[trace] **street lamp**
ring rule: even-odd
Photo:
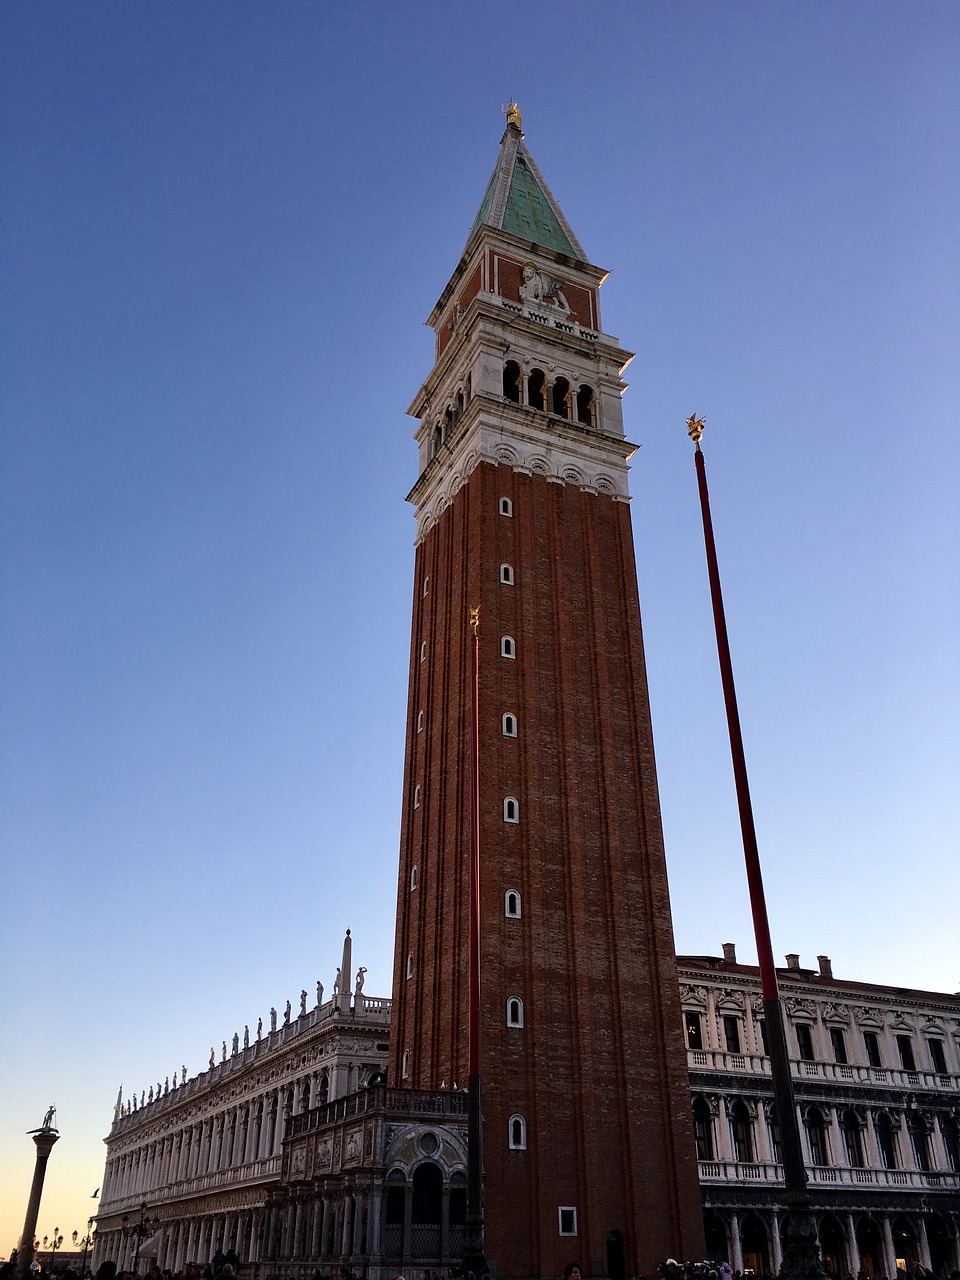
[[[140,1207],[140,1220],[131,1226],[128,1215],[124,1215],[121,1222],[121,1232],[124,1239],[136,1237],[136,1245],[133,1266],[134,1275],[138,1273],[140,1251],[144,1240],[153,1235],[159,1227],[160,1223],[158,1218],[147,1219],[146,1215],[148,1206],[144,1200]]]
[[[52,1238],[45,1236],[43,1240],[43,1248],[50,1248],[50,1258],[49,1263],[51,1271],[53,1270],[54,1257],[57,1250],[63,1242],[63,1235],[59,1232],[59,1228],[55,1226]]]
[[[86,1234],[80,1239],[78,1231],[74,1230],[72,1234],[72,1238],[75,1249],[82,1246],[82,1256],[80,1272],[81,1277],[83,1276],[86,1268],[86,1258],[88,1249],[95,1241],[96,1233],[93,1229],[93,1216],[88,1219]]]

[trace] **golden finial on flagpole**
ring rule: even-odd
[[[479,619],[480,606],[470,608],[470,623],[474,636],[478,635]]]
[[[700,452],[700,440],[705,424],[705,418],[698,419],[694,413],[686,420],[686,424],[690,438],[694,441],[697,451]]]

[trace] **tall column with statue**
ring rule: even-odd
[[[40,1128],[30,1132],[36,1147],[36,1161],[32,1185],[18,1255],[18,1263],[20,1274],[25,1277],[29,1276],[34,1256],[34,1242],[47,1161],[54,1145],[60,1136],[55,1123],[55,1108],[52,1104],[45,1114]]]

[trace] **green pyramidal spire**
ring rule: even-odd
[[[468,239],[468,244],[481,225],[491,226],[543,247],[582,261],[587,261],[583,250],[525,144],[520,124],[521,116],[514,102],[506,109],[507,127],[501,141],[500,152]]]

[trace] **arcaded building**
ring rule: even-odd
[[[960,1268],[960,995],[891,988],[833,976],[830,959],[820,956],[817,969],[803,968],[795,954],[778,974],[808,1178],[825,1263],[831,1275],[895,1279],[897,1271],[917,1264],[944,1278]],[[707,1249],[713,1258],[728,1257],[735,1268],[776,1275],[781,1264],[780,1233],[784,1210],[778,1127],[763,1027],[763,1006],[758,969],[737,963],[734,945],[726,943],[723,956],[680,956],[678,962]]]

